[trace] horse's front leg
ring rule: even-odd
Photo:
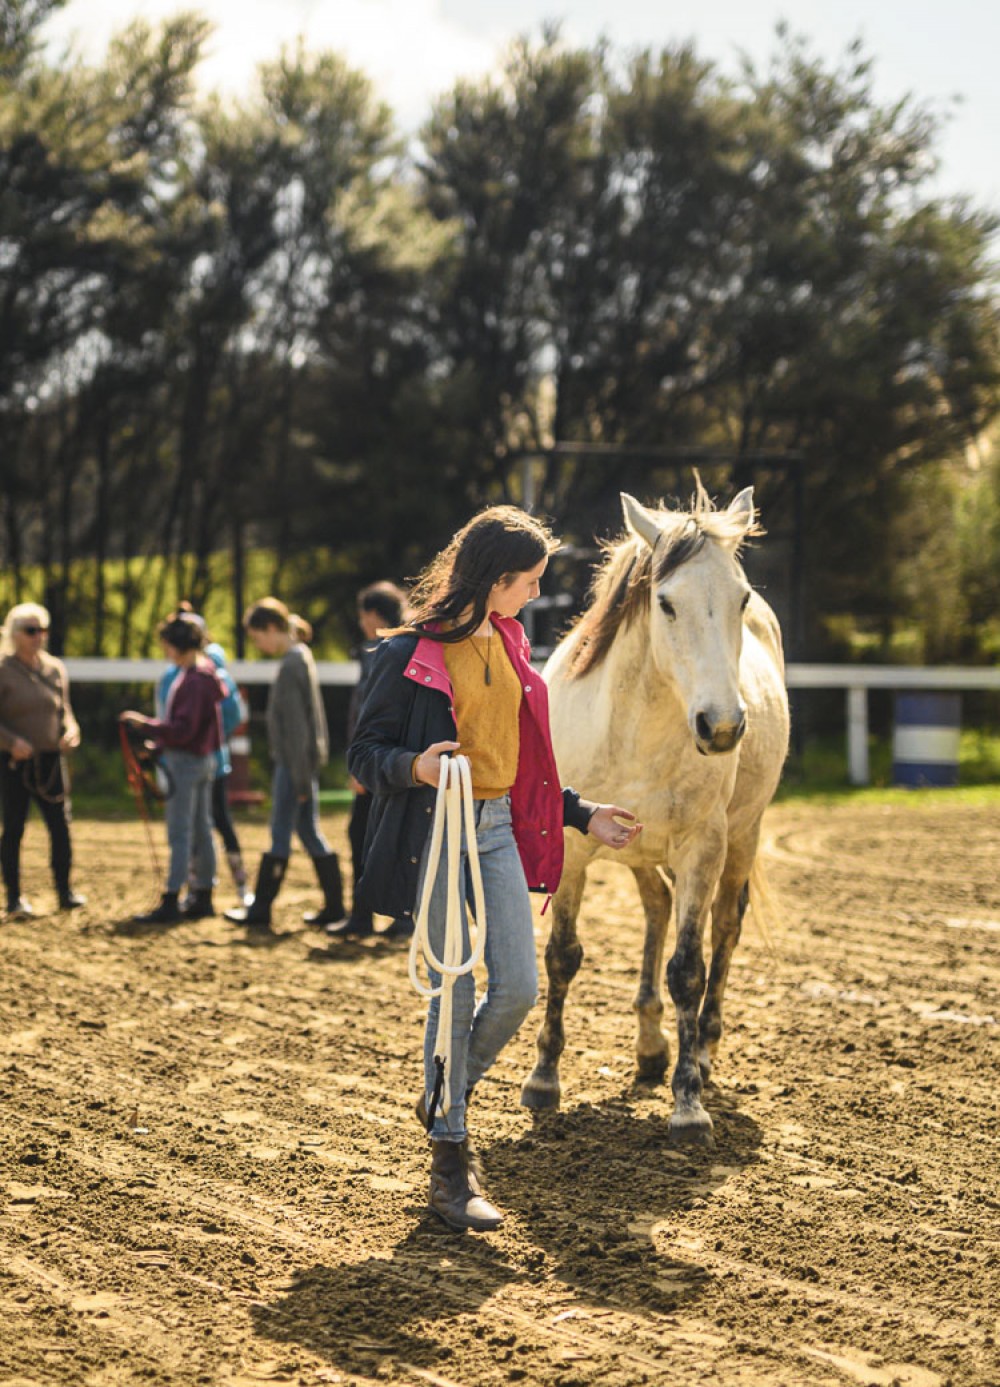
[[[742,923],[749,901],[748,883],[757,847],[759,824],[752,833],[750,841],[737,847],[731,843],[712,911],[712,958],[699,1023],[699,1064],[703,1081],[708,1082],[723,1030],[723,1001],[731,960],[741,933]]]
[[[552,903],[552,922],[545,954],[548,988],[544,1020],[537,1039],[537,1060],[535,1068],[522,1087],[520,1102],[526,1107],[537,1110],[560,1106],[560,1086],[558,1066],[565,1042],[563,1023],[564,1002],[570,985],[582,962],[583,950],[578,938],[576,926],[586,874],[580,870],[571,875],[565,875]]]
[[[698,1060],[698,1010],[705,989],[706,973],[703,955],[704,932],[723,862],[725,850],[725,820],[720,816],[719,821],[705,826],[697,838],[682,847],[677,859],[677,945],[667,968],[668,987],[676,1010],[679,1051],[671,1085],[675,1104],[670,1123],[670,1133],[673,1140],[706,1145],[711,1143],[713,1124],[701,1101],[703,1082]]]
[[[637,1077],[641,1082],[660,1083],[665,1076],[669,1060],[669,1047],[661,1028],[662,1015],[664,1010],[661,992],[665,946],[672,905],[672,891],[656,869],[633,869],[645,915],[646,923],[640,982],[634,1005],[638,1020],[637,1049]]]

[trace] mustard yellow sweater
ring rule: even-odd
[[[481,799],[499,798],[509,791],[516,777],[519,752],[519,712],[522,693],[520,682],[506,654],[501,637],[495,631],[491,637],[470,637],[457,643],[444,645],[445,664],[453,687],[459,751],[469,758],[474,797]],[[491,681],[486,683],[487,660]]]

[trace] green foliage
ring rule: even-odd
[[[158,624],[187,593],[171,587],[172,565],[159,555],[142,563],[143,583],[137,584],[134,570],[139,564],[109,559],[104,567],[105,641],[100,647],[93,644],[91,616],[96,598],[94,565],[88,560],[77,560],[70,568],[69,585],[73,598],[60,653],[72,657],[158,657],[161,653],[155,634]],[[227,600],[232,585],[231,556],[223,551],[209,555],[207,596],[199,608],[211,634],[230,654],[236,650],[238,625]],[[323,611],[304,605],[296,609],[314,625],[313,655],[322,660],[348,659],[348,649],[338,628],[331,628]],[[337,562],[331,554],[313,550],[296,556],[289,568],[290,588],[305,590],[309,580],[327,584],[335,575]],[[253,599],[269,594],[275,559],[273,551],[255,550],[248,556],[246,582]],[[30,567],[23,572],[19,601],[43,601],[45,594],[43,569]],[[7,611],[15,599],[11,575],[0,573],[0,611]],[[149,634],[145,641],[121,648],[120,633],[124,628]],[[163,593],[166,601],[154,606],[155,595]]]
[[[579,544],[619,525],[617,492],[687,494],[687,456],[709,454],[704,476],[716,491],[755,482],[771,540],[806,593],[803,629],[791,632],[795,656],[841,648],[889,659],[985,658],[997,647],[1000,498],[995,467],[970,472],[965,459],[988,434],[1000,383],[992,219],[967,203],[927,195],[939,122],[917,100],[881,103],[871,62],[856,44],[833,66],[817,61],[804,41],[779,31],[772,62],[727,82],[688,45],[622,56],[565,45],[553,29],[512,46],[499,73],[443,93],[410,152],[368,79],[336,54],[290,50],[265,66],[243,102],[195,101],[192,83],[208,28],[196,14],[124,28],[100,64],[46,62],[36,39],[51,0],[11,0],[0,23],[0,530],[7,600],[33,593],[51,607],[55,646],[120,653],[151,649],[153,622],[184,592],[238,645],[241,609],[262,588],[307,611],[329,649],[352,636],[354,592],[366,580],[412,576],[475,506],[521,498],[518,452],[564,440],[634,449],[614,466],[549,453],[537,471],[542,508]],[[638,449],[677,448],[677,465],[652,464]],[[787,608],[789,579],[773,570],[768,593]],[[758,461],[795,450],[799,472]]]
[[[993,727],[963,728],[960,737],[958,787],[912,789],[893,786],[893,758],[891,737],[871,737],[869,743],[870,786],[859,789],[848,784],[846,741],[843,735],[831,734],[811,737],[802,752],[790,756],[776,797],[781,800],[820,796],[877,798],[880,802],[929,801],[939,798],[947,800],[984,791],[1000,804],[1000,734]]]

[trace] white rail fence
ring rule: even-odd
[[[925,667],[840,665],[828,664],[789,664],[785,672],[788,689],[840,689],[845,690],[848,774],[851,785],[867,785],[870,777],[868,745],[868,690],[957,692],[968,691],[1000,691],[1000,669],[955,666]],[[71,681],[83,683],[155,683],[164,669],[163,660],[143,659],[70,658],[65,661]],[[268,684],[275,680],[278,662],[235,660],[228,667],[239,684]],[[361,669],[356,661],[316,662],[320,684],[351,687],[357,680]]]

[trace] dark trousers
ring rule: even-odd
[[[57,890],[61,896],[69,890],[72,855],[69,827],[71,816],[69,798],[63,799],[64,785],[61,756],[56,752],[39,753],[29,762],[13,763],[7,754],[0,754],[0,801],[3,817],[3,831],[0,837],[0,866],[8,897],[12,901],[20,897],[20,849],[30,804],[34,800],[40,810],[50,836],[51,866]]]
[[[363,851],[371,804],[371,795],[356,793],[354,796],[348,830],[351,853],[354,886],[360,880],[363,858]],[[356,918],[361,915],[369,916],[371,912],[354,910],[353,913]]]
[[[227,776],[223,775],[216,777],[213,783],[211,801],[213,825],[222,838],[226,854],[241,854],[240,844],[233,823],[229,806],[227,790]]]

